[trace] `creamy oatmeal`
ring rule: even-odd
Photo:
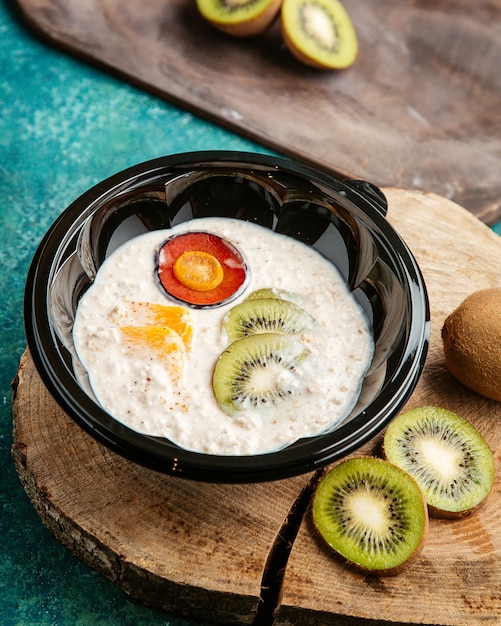
[[[78,356],[87,373],[96,399],[114,418],[140,433],[167,438],[185,449],[211,454],[246,455],[275,451],[301,438],[315,435],[332,428],[350,412],[358,398],[361,382],[370,364],[373,352],[371,333],[364,313],[350,293],[335,267],[310,247],[257,225],[225,218],[204,218],[185,223],[165,231],[154,231],[127,242],[109,257],[99,270],[94,283],[83,296],[78,307],[73,333]],[[308,355],[287,369],[268,368],[276,378],[275,384],[287,389],[285,400],[264,404],[243,402],[234,410],[223,410],[216,400],[213,384],[213,374],[217,362],[233,343],[224,327],[225,316],[257,290],[272,288],[292,294],[291,299],[315,321],[298,330],[289,345]],[[240,251],[248,263],[245,289],[234,300],[213,308],[194,308],[169,299],[159,283],[156,267],[157,254],[165,241],[173,235],[196,230],[214,234],[230,242]],[[258,385],[268,386],[261,373]]]

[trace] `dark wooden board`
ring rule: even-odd
[[[28,22],[52,42],[151,91],[279,152],[322,168],[369,180],[379,185],[431,191],[456,201],[488,224],[501,218],[501,0],[426,0],[345,0],[359,35],[360,53],[355,65],[341,72],[325,72],[301,66],[283,46],[278,22],[262,36],[239,41],[217,31],[200,18],[193,0],[16,0]]]
[[[165,476],[131,463],[103,447],[78,427],[55,403],[39,378],[29,354],[24,355],[14,387],[14,462],[24,487],[45,524],[64,545],[136,599],[164,609],[224,623],[263,626],[276,607],[274,626],[371,626],[382,624],[453,626],[495,626],[501,622],[501,522],[498,509],[501,492],[501,403],[481,398],[455,381],[445,368],[440,332],[445,317],[473,290],[501,285],[501,239],[460,206],[435,195],[388,188],[389,218],[405,238],[420,264],[430,293],[431,323],[430,349],[423,375],[407,406],[434,404],[459,412],[482,432],[495,453],[496,472],[494,488],[484,505],[462,521],[432,520],[422,553],[397,576],[375,579],[346,567],[314,534],[308,507],[313,489],[312,474],[264,484],[236,485],[203,484]],[[355,454],[375,454],[381,441],[379,437]],[[463,249],[456,243],[468,232],[468,247]]]

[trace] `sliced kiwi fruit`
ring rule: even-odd
[[[254,299],[247,299],[229,310],[223,319],[223,328],[227,335],[230,342],[255,334],[266,333],[282,333],[290,335],[297,335],[314,326],[314,320],[311,315],[299,306],[291,302],[277,298],[258,298]]]
[[[322,537],[335,551],[350,563],[363,570],[379,574],[394,574],[418,552],[428,527],[428,513],[422,492],[415,480],[407,473],[384,459],[361,457],[343,461],[328,472],[320,482],[315,493],[312,507],[314,524]]]
[[[301,394],[305,384],[305,376],[302,366],[303,362],[310,357],[311,353],[298,339],[288,335],[269,333],[248,336],[230,344],[220,356],[216,363],[213,374],[213,387],[216,400],[225,413],[232,415],[242,410],[266,410],[284,406]]]
[[[252,36],[258,34],[266,29],[277,15],[283,0],[197,0],[198,9],[203,17],[220,30],[234,36],[241,37]]]
[[[456,413],[440,407],[426,406],[407,411],[401,414],[390,424],[385,433],[383,441],[383,451],[385,458],[412,475],[421,487],[429,507],[430,515],[437,517],[454,518],[463,516],[469,513],[485,499],[491,490],[494,478],[494,461],[493,454],[486,441],[474,426]]]
[[[287,46],[295,57],[307,65],[325,69],[343,69],[353,64],[358,53],[358,40],[353,24],[345,8],[339,0],[284,0],[282,6],[281,13],[282,35]]]
[[[247,296],[246,300],[253,300],[267,298],[274,298],[287,301],[294,302],[300,298],[297,294],[273,287],[268,288],[263,288],[256,290],[252,292]]]

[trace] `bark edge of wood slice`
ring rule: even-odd
[[[235,624],[259,624],[263,602],[263,577],[280,562],[273,553],[279,533],[286,529],[293,541],[283,579],[274,578],[276,588],[266,602],[267,620],[275,613],[275,626],[322,624],[365,626],[376,621],[451,626],[497,624],[501,611],[501,525],[495,508],[500,494],[499,459],[501,405],[466,390],[448,374],[443,360],[440,331],[444,319],[472,290],[501,285],[501,239],[459,205],[434,194],[389,188],[384,190],[389,202],[388,218],[412,250],[423,272],[430,299],[432,328],[429,353],[423,375],[406,408],[432,403],[455,410],[476,425],[494,449],[497,469],[494,488],[486,503],[467,519],[452,522],[433,520],[422,555],[398,576],[388,579],[366,577],[338,562],[315,537],[307,509],[315,479],[310,475],[269,483],[246,485],[211,485],[165,476],[132,463],[103,447],[86,434],[58,407],[41,382],[28,351],[23,357],[13,389],[14,438],[12,456],[25,490],[45,525],[63,545],[138,601],[169,611],[197,618]],[[377,439],[358,452],[372,454],[377,450]]]

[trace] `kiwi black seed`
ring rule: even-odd
[[[328,545],[350,563],[363,570],[379,574],[394,574],[414,556],[418,553],[428,526],[428,516],[426,504],[419,486],[411,476],[394,465],[382,459],[363,457],[343,461],[328,472],[318,485],[313,501],[313,519],[315,526]]]
[[[440,407],[426,406],[403,412],[387,428],[383,441],[383,452],[386,459],[395,464],[412,475],[421,487],[429,507],[430,514],[436,517],[454,518],[463,516],[469,513],[485,499],[491,490],[494,478],[494,459],[492,451],[483,437],[473,425],[456,413]]]
[[[282,333],[292,335],[302,334],[305,330],[314,328],[314,318],[301,307],[291,302],[277,298],[256,298],[245,300],[228,311],[223,320],[223,328],[231,342],[250,335],[262,333]]]
[[[350,66],[355,60],[358,53],[358,39],[351,20],[342,3],[338,0],[284,0],[282,5],[281,14],[282,32],[284,40],[293,55],[306,64],[323,69],[341,69]]]
[[[307,376],[303,368],[305,361],[311,357],[310,351],[297,339],[289,335],[270,333],[249,336],[234,342],[227,347],[216,362],[213,374],[213,387],[216,400],[225,413],[232,415],[242,410],[266,410],[279,408],[296,399],[302,394]]]
[[[217,28],[233,36],[244,37],[258,34],[266,29],[277,15],[283,0],[197,0],[198,9],[202,16]]]

